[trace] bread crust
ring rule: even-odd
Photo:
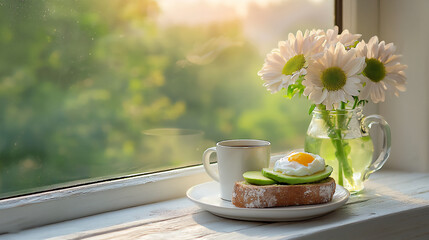
[[[236,182],[234,186],[234,190],[232,198],[232,203],[236,206],[242,208],[257,208],[278,207],[302,205],[326,203],[332,201],[336,186],[334,179],[330,177],[320,182],[316,183],[293,185],[270,185],[260,186],[247,183],[246,181]]]

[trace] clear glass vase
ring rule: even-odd
[[[352,193],[356,193],[364,189],[363,184],[370,174],[380,169],[384,164],[389,156],[391,143],[390,127],[384,119],[378,115],[373,115],[366,117],[362,115],[362,108],[355,109],[335,110],[330,111],[326,110],[315,109],[312,114],[312,119],[309,125],[305,142],[305,151],[319,155],[325,159],[327,165],[332,166],[334,170],[331,176],[336,180],[337,184],[342,185]],[[380,125],[383,135],[381,151],[374,159],[374,146],[370,134],[370,129],[376,125]],[[376,133],[372,130],[371,133]]]

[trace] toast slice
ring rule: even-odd
[[[232,198],[232,202],[236,207],[245,208],[257,208],[278,207],[304,205],[326,203],[331,201],[335,191],[336,185],[334,179],[329,177],[319,182],[306,184],[294,185],[254,185],[250,184],[245,181],[236,182],[234,186],[234,190]]]

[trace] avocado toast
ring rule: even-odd
[[[235,182],[232,202],[235,206],[243,208],[254,208],[277,207],[316,204],[325,203],[331,201],[336,187],[335,180],[329,177],[332,171],[332,167],[326,166],[324,170],[308,176],[296,176],[288,175],[266,168],[261,171],[253,171],[244,173],[243,176],[246,181]]]

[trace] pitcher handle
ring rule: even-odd
[[[382,149],[380,153],[377,158],[374,158],[372,162],[364,174],[364,180],[368,179],[369,175],[380,169],[384,165],[390,154],[391,146],[391,132],[389,124],[385,121],[383,117],[379,115],[370,115],[362,119],[362,132],[368,132],[375,125],[379,125],[383,133]]]

